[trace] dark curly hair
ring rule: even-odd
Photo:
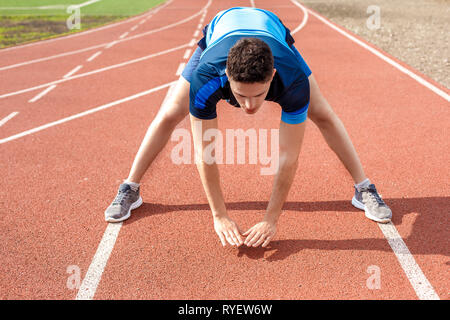
[[[263,41],[257,38],[244,38],[237,41],[233,47],[229,51],[226,65],[229,77],[234,81],[246,83],[263,83],[268,81],[272,75],[274,66],[274,59],[270,47]]]

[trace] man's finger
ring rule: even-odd
[[[239,229],[235,229],[234,232],[234,233],[238,242],[238,246],[242,245],[243,242],[240,234]]]
[[[243,236],[247,236],[253,229],[253,227],[249,229],[244,233],[243,232]]]
[[[256,233],[256,231],[255,230],[251,230],[250,234],[248,234],[248,236],[246,238],[244,243],[248,246],[250,241],[252,240]]]
[[[251,246],[256,242],[257,242],[262,235],[258,232],[256,232],[250,235],[252,236],[249,240],[247,244],[247,246]]]
[[[229,231],[226,231],[228,236],[230,240],[229,241],[231,245],[236,245],[237,247],[238,243],[238,242],[236,238],[235,237],[233,232],[228,230]]]
[[[261,234],[259,238],[253,246],[254,247],[258,247],[260,245],[265,241],[266,237],[264,234]]]
[[[262,245],[262,247],[266,247],[270,242],[273,237],[272,236],[268,236],[270,237],[267,237],[265,241]]]
[[[227,246],[226,245],[226,243],[224,237],[222,233],[218,233],[218,235],[223,247]]]

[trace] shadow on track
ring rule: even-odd
[[[393,212],[392,224],[401,225],[404,216],[414,213],[417,217],[413,224],[413,228],[408,237],[403,238],[412,254],[436,254],[450,256],[450,245],[449,240],[450,220],[448,215],[450,211],[450,197],[426,197],[422,198],[388,198],[384,200],[390,206]],[[297,239],[272,241],[267,248],[256,248],[240,247],[237,252],[238,256],[246,256],[252,259],[263,259],[266,251],[274,252],[264,260],[271,261],[282,260],[304,249],[333,250],[363,250],[392,251],[386,240],[382,238],[362,238],[360,239],[338,240],[307,240]],[[312,214],[316,212],[333,211],[331,212],[341,211],[347,213],[361,211],[353,207],[348,199],[340,201],[294,202],[285,202],[283,210]],[[153,215],[176,211],[210,211],[209,204],[191,204],[169,205],[154,203],[144,203],[140,208],[134,211],[132,216],[125,224],[135,223],[139,220]],[[226,203],[227,210],[259,210],[264,211],[269,203],[264,201],[246,201],[242,202],[232,202]],[[368,220],[361,214],[361,219],[366,219],[368,223],[375,223]]]

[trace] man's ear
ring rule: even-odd
[[[275,75],[276,71],[276,69],[275,68],[274,68],[272,76],[272,80]]]

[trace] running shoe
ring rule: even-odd
[[[352,205],[357,208],[365,211],[365,216],[370,219],[377,222],[383,223],[387,223],[391,221],[392,213],[391,209],[389,208],[378,193],[376,189],[374,184],[370,184],[368,187],[362,188],[359,191],[355,186],[355,194],[352,200]]]
[[[135,188],[126,183],[122,183],[119,187],[118,192],[114,200],[110,206],[106,209],[105,214],[105,221],[110,222],[118,222],[123,221],[129,218],[131,214],[131,210],[138,208],[143,202],[141,197],[139,193],[140,189],[139,187]]]

